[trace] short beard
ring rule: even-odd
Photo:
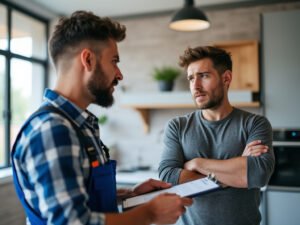
[[[205,104],[200,106],[201,105],[197,105],[199,109],[212,109],[216,108],[221,105],[221,104],[223,100],[224,96],[223,94],[209,101]]]
[[[95,98],[95,102],[94,103],[100,106],[105,107],[109,107],[113,105],[114,101],[114,99],[112,95],[109,90],[110,89],[105,89],[107,90],[94,90],[93,92],[91,91]]]
[[[214,95],[212,99],[211,99],[205,104],[201,105],[197,104],[196,100],[195,99],[195,103],[199,109],[213,109],[217,108],[221,105],[224,98],[224,87],[220,84],[218,91],[220,91],[220,93],[216,96]]]
[[[94,103],[100,106],[105,107],[109,107],[113,105],[114,101],[114,99],[111,93],[110,92],[110,85],[108,88],[104,88],[103,85],[108,82],[104,79],[104,73],[100,66],[101,65],[97,65],[96,69],[94,73],[88,83],[88,89],[93,96],[94,98]],[[115,80],[114,83],[116,82]]]

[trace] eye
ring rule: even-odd
[[[208,78],[209,77],[209,73],[201,73],[200,76],[202,78]]]
[[[193,75],[189,75],[188,77],[187,75],[187,80],[191,82],[192,81],[194,80],[194,76]]]
[[[115,65],[117,65],[120,61],[119,57],[116,56],[112,58],[112,63]]]

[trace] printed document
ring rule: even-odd
[[[124,200],[123,203],[123,207],[124,209],[129,208],[145,203],[149,201],[158,195],[164,193],[174,193],[182,197],[192,197],[206,193],[216,189],[220,188],[220,185],[219,185],[214,181],[207,177],[195,180],[174,186],[170,188],[156,191],[149,193],[129,198]]]

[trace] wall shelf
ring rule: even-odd
[[[136,110],[141,116],[145,132],[148,133],[150,129],[149,124],[150,123],[149,112],[150,110],[161,109],[196,109],[195,105],[192,99],[190,92],[157,92],[153,93],[132,93],[123,95],[120,102],[123,107],[132,108]],[[252,101],[252,93],[248,91],[229,91],[229,99],[232,105],[236,107],[248,108],[248,107],[252,108],[254,107],[256,108],[260,106],[260,103]]]

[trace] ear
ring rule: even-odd
[[[232,72],[230,70],[226,70],[223,74],[223,76],[222,74],[224,84],[226,85],[229,90],[229,88],[232,78]]]
[[[86,70],[90,72],[94,70],[96,60],[95,55],[90,49],[84,48],[81,52],[80,56],[81,62],[83,66]]]

